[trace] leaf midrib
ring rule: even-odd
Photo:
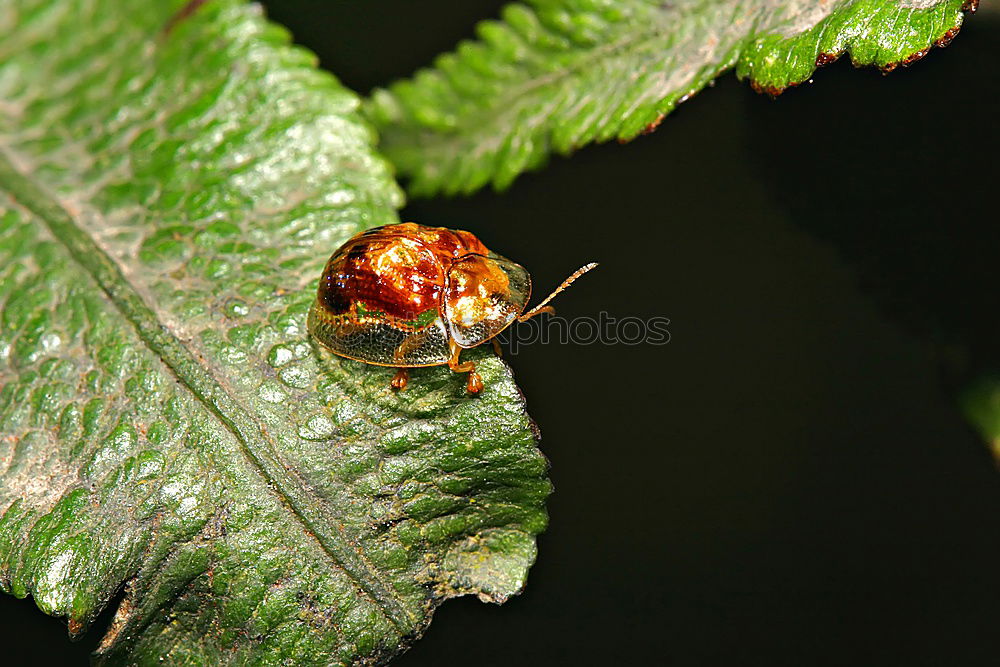
[[[54,238],[64,246],[70,255],[95,281],[118,311],[131,323],[140,339],[174,374],[181,385],[209,410],[235,437],[245,457],[261,476],[267,487],[274,489],[288,509],[317,541],[333,562],[353,579],[356,585],[380,607],[385,615],[404,636],[415,632],[419,624],[398,596],[381,579],[359,550],[352,547],[320,501],[284,465],[276,454],[272,441],[251,414],[170,330],[157,316],[123,274],[118,265],[44,188],[14,166],[8,155],[0,148],[0,186],[19,204],[42,220]]]

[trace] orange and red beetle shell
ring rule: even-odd
[[[400,368],[392,385],[400,389],[406,385],[406,368],[447,364],[455,371],[469,372],[468,389],[474,393],[483,385],[471,362],[459,363],[459,352],[490,340],[522,315],[531,294],[529,273],[521,266],[491,251],[470,232],[405,223],[369,229],[352,237],[331,256],[321,277],[317,298],[309,312],[308,327],[311,333],[334,353],[367,363]],[[547,309],[537,308],[525,317]]]

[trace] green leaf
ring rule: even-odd
[[[31,594],[42,611],[69,618],[70,634],[81,634],[119,590],[125,594],[98,654],[108,663],[319,664],[385,661],[422,633],[440,601],[464,593],[499,602],[521,590],[546,518],[544,502],[551,489],[534,429],[506,366],[486,352],[476,353],[487,389],[480,398],[467,397],[463,379],[444,368],[416,369],[405,393],[390,391],[391,370],[335,358],[313,343],[303,325],[325,259],[343,240],[363,227],[395,221],[401,196],[383,160],[372,152],[373,132],[357,117],[358,98],[316,67],[313,54],[289,46],[286,32],[262,19],[259,7],[232,0],[192,3],[171,22],[182,3],[133,0],[12,0],[0,9],[0,389],[0,587],[20,598]]]
[[[534,0],[528,4],[507,5],[500,21],[485,21],[478,26],[479,41],[461,43],[455,52],[440,56],[433,67],[372,94],[365,111],[381,130],[383,151],[408,179],[412,194],[469,193],[490,182],[503,190],[521,172],[541,166],[551,152],[566,154],[592,141],[627,140],[654,129],[664,116],[732,66],[757,89],[775,94],[809,79],[816,67],[847,53],[856,65],[875,65],[887,71],[923,57],[932,46],[949,43],[963,23],[963,10],[975,10],[973,0],[711,0]]]
[[[960,394],[959,401],[962,410],[966,417],[986,441],[995,459],[1000,462],[1000,373],[988,373],[967,385]]]

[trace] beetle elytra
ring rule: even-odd
[[[523,322],[543,312],[554,313],[549,301],[597,264],[589,263],[572,274],[538,305],[525,313],[531,291],[530,275],[523,267],[490,250],[470,232],[406,223],[371,228],[352,237],[331,256],[323,272],[316,299],[308,314],[308,327],[313,336],[337,355],[373,364],[398,368],[391,386],[402,390],[408,382],[408,368],[447,364],[452,371],[468,373],[466,386],[469,393],[478,393],[484,385],[472,361],[460,362],[460,350],[471,348],[491,340],[499,353],[495,337],[515,321]]]

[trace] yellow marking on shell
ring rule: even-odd
[[[394,273],[401,266],[410,266],[416,264],[420,259],[423,248],[421,244],[411,239],[400,237],[395,243],[384,252],[379,255],[376,264],[376,272],[382,275]]]
[[[464,327],[470,327],[482,321],[504,319],[507,315],[503,304],[487,297],[479,295],[470,295],[461,297],[454,301],[451,310],[451,320]]]

